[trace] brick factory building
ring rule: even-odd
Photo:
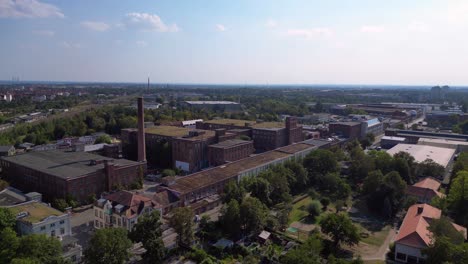
[[[223,129],[219,129],[215,131],[209,130],[195,130],[183,127],[167,126],[156,126],[145,129],[146,150],[148,155],[148,163],[160,167],[176,167],[186,172],[195,172],[209,166],[208,153],[208,146],[220,142],[227,140],[234,139],[237,135],[233,133],[228,133]],[[135,159],[137,134],[138,129],[123,129],[121,135],[123,152],[125,157],[131,159]]]
[[[227,129],[227,132],[233,132],[236,130],[247,130],[251,133],[242,132],[242,134],[251,137],[254,143],[254,147],[257,152],[262,152],[271,150],[294,143],[303,141],[302,126],[297,125],[297,120],[293,117],[287,117],[285,123],[279,122],[264,122],[230,119],[223,119],[211,120],[197,123],[197,128],[202,129],[213,130],[222,128]]]
[[[1,157],[1,165],[5,176],[10,183],[15,187],[27,192],[33,191],[42,193],[45,199],[50,201],[56,198],[66,198],[68,195],[81,202],[87,201],[89,195],[94,194],[98,197],[102,192],[111,190],[118,186],[129,186],[137,180],[142,170],[144,170],[146,163],[142,162],[138,162],[122,159],[112,159],[97,155],[83,152],[67,152],[56,150],[51,151],[29,152],[24,154],[8,157]]]
[[[338,122],[334,123],[330,123],[329,126],[329,130],[330,134],[333,134],[340,135],[347,138],[352,139],[357,139],[361,138],[361,131],[362,127],[361,122]]]
[[[281,164],[289,160],[304,158],[307,154],[316,149],[329,147],[331,142],[323,140],[309,140],[294,144],[232,162],[223,165],[182,177],[174,177],[174,179],[166,182],[161,186],[159,191],[165,198],[170,193],[173,199],[157,199],[163,208],[173,208],[179,206],[190,206],[196,214],[200,214],[216,205],[220,202],[219,198],[224,189],[225,184],[231,181],[237,181],[246,176],[255,176],[274,165]],[[169,211],[163,210],[163,214]]]
[[[255,150],[252,141],[248,141],[237,139],[230,140],[224,141],[217,144],[210,145],[208,148],[208,153],[210,166],[218,166],[224,164],[228,162],[234,161],[245,158],[252,154]]]

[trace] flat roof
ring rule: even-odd
[[[332,122],[328,124],[331,125],[341,125],[352,126],[361,125],[361,122],[351,121],[343,121],[341,122]]]
[[[214,119],[212,120],[207,120],[203,122],[205,123],[212,124],[231,125],[248,128],[256,128],[260,129],[264,128],[268,129],[277,128],[283,128],[285,127],[285,123],[281,122],[259,122],[251,120],[228,119]],[[246,126],[246,123],[248,123],[252,126]]]
[[[17,156],[2,157],[3,160],[28,168],[48,174],[65,179],[70,179],[75,178],[95,172],[104,168],[104,164],[89,165],[92,160],[98,161],[101,160],[113,160],[114,165],[119,166],[137,165],[141,163],[124,159],[113,159],[98,155],[84,152],[63,151],[57,150],[51,150],[49,151],[27,152],[27,153],[16,155]]]
[[[15,216],[23,212],[27,212],[27,216],[20,218],[20,221],[23,221],[31,223],[35,223],[43,221],[46,218],[50,216],[61,216],[66,214],[40,202],[28,202],[30,203],[25,203],[18,205],[13,206],[9,208]]]
[[[384,136],[380,139],[383,140],[391,140],[400,141],[404,141],[407,139],[403,137],[391,136]]]
[[[417,162],[422,162],[426,160],[426,159],[430,159],[446,168],[452,157],[455,153],[455,150],[450,148],[437,147],[425,145],[403,144],[398,144],[387,151],[388,154],[393,155],[399,152],[406,152],[413,156]]]
[[[145,134],[151,134],[164,136],[171,137],[181,137],[188,134],[190,130],[189,128],[173,126],[166,126],[163,125],[159,126],[154,126],[149,128],[145,128]]]
[[[226,104],[237,105],[240,103],[229,101],[185,101],[186,103],[191,104],[197,104],[201,105],[204,104]]]
[[[208,147],[222,148],[226,148],[236,146],[238,145],[249,144],[249,143],[252,144],[252,141],[249,141],[237,139],[230,139],[232,140],[228,140],[220,142],[216,144],[211,145]]]
[[[456,140],[452,140],[441,138],[419,138],[418,143],[435,143],[453,145],[468,145],[468,142],[466,141]]]

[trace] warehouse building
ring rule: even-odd
[[[14,156],[1,158],[1,165],[5,176],[12,185],[26,192],[36,191],[42,193],[46,200],[50,201],[56,198],[65,198],[69,195],[78,201],[85,202],[91,193],[99,196],[102,192],[111,190],[117,186],[128,186],[136,181],[146,164],[143,162],[138,162],[122,159],[112,159],[97,155],[84,152],[68,152],[56,150],[51,151],[31,152]]]

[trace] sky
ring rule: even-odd
[[[67,1],[49,0],[0,0],[0,80],[9,80],[16,75],[22,80],[55,81],[144,82],[148,76],[156,83],[278,84],[341,84],[468,85],[468,1],[464,0],[321,0],[170,0],[166,1],[94,0]]]

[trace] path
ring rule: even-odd
[[[386,258],[386,254],[389,250],[389,246],[394,240],[397,234],[395,229],[393,227],[389,232],[384,242],[376,252],[371,254],[361,256],[363,261],[378,260],[385,260]]]

